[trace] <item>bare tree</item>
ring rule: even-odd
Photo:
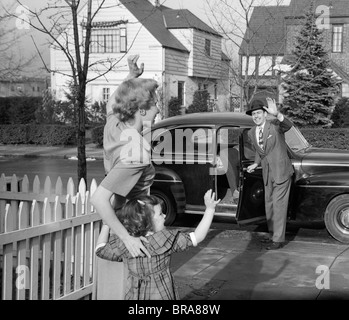
[[[90,54],[91,34],[93,26],[93,20],[97,14],[103,7],[105,0],[96,1],[88,0],[52,0],[47,2],[46,6],[37,10],[28,8],[28,19],[24,22],[29,24],[33,28],[45,34],[50,40],[50,46],[63,53],[69,63],[70,69],[68,73],[61,70],[55,70],[46,65],[45,66],[48,72],[52,72],[59,73],[71,79],[70,82],[73,88],[72,93],[74,92],[73,103],[78,115],[77,132],[78,167],[77,172],[79,181],[83,178],[86,182],[87,174],[85,141],[86,133],[85,125],[86,119],[86,85],[90,82],[102,77],[115,68],[117,64],[127,53],[117,59],[108,58],[90,61]],[[8,17],[20,18],[17,14],[7,10],[6,12]],[[83,11],[83,22],[79,21],[78,15]],[[88,77],[88,72],[94,71],[93,76]],[[23,6],[20,0],[16,0],[18,4]]]
[[[230,74],[231,84],[240,88],[241,94],[241,105],[244,106],[250,103],[259,91],[261,86],[265,86],[265,77],[272,72],[275,82],[277,77],[272,71],[276,59],[267,67],[262,65],[263,59],[267,56],[271,55],[275,56],[282,55],[284,49],[283,45],[286,35],[284,32],[281,38],[276,36],[272,31],[276,23],[280,23],[279,19],[283,19],[283,16],[275,15],[275,7],[280,7],[284,0],[277,0],[273,1],[273,6],[267,6],[272,1],[244,0],[205,0],[208,8],[206,14],[211,24],[223,36],[225,49],[231,59]],[[263,10],[263,19],[255,21],[252,25],[250,19],[253,11],[256,6],[264,6]],[[236,54],[240,51],[240,57]]]

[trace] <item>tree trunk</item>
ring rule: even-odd
[[[83,178],[86,183],[87,181],[87,176],[86,153],[86,142],[85,119],[85,101],[84,96],[81,91],[82,90],[79,86],[78,101],[77,100],[78,108],[78,126],[77,139],[78,161],[78,184],[82,178]]]

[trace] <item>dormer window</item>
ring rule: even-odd
[[[101,22],[96,22],[92,23],[91,38],[90,49],[90,53],[123,53],[127,51],[127,32],[126,25],[127,21],[119,20],[121,21]]]

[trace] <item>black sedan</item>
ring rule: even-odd
[[[260,167],[252,173],[246,173],[246,167],[254,161],[254,150],[247,137],[247,132],[254,124],[251,117],[238,113],[197,113],[169,118],[156,123],[144,136],[151,141],[152,161],[156,169],[156,176],[150,192],[163,199],[167,226],[174,222],[177,213],[195,214],[204,212],[203,196],[208,189],[213,189],[222,201],[217,207],[216,215],[235,217],[238,224],[254,223],[265,220],[264,189]],[[340,242],[349,243],[349,152],[341,150],[312,147],[296,127],[292,127],[286,134],[289,154],[295,170],[288,210],[288,218],[292,220],[312,222],[324,221],[328,232]],[[223,201],[231,196],[230,184],[224,159],[231,161],[234,154],[237,154],[238,182],[239,198],[235,201]],[[235,149],[238,153],[231,153]]]

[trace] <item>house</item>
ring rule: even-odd
[[[242,79],[248,78],[248,91],[253,99],[260,97],[271,96],[281,101],[283,93],[280,84],[282,80],[279,71],[287,69],[294,44],[294,39],[301,27],[303,15],[310,3],[302,0],[292,0],[288,6],[263,6],[255,7],[249,21],[250,27],[245,34],[239,52]],[[319,26],[323,29],[324,45],[328,52],[332,71],[342,82],[339,94],[343,97],[349,97],[349,9],[348,0],[315,0],[314,8],[319,15]]]
[[[207,90],[219,109],[225,109],[229,101],[229,60],[223,53],[221,47],[222,36],[189,11],[185,9],[177,10],[160,5],[159,1],[137,0],[106,0],[94,18],[91,36],[89,79],[95,79],[88,83],[86,91],[89,101],[107,101],[112,93],[128,74],[127,56],[137,54],[141,55],[137,63],[145,63],[145,70],[142,77],[155,79],[159,82],[163,101],[163,105],[167,105],[171,97],[178,97],[182,103],[183,107],[187,107],[192,103],[193,95],[196,90]],[[52,88],[56,93],[57,99],[64,99],[64,93],[68,88],[70,69],[67,59],[61,50],[51,47],[51,69],[56,71],[51,76]],[[97,77],[103,69],[102,61],[106,64],[112,61],[117,62],[114,69],[101,77]],[[79,15],[81,29],[80,33],[83,38],[84,32],[83,28],[86,12],[86,7],[80,10]],[[98,1],[93,0],[93,4],[97,5]]]
[[[0,78],[0,97],[9,97],[22,96],[41,97],[44,91],[48,88],[49,84],[48,83],[48,79],[40,78],[35,78],[20,76],[21,77],[7,78]]]

